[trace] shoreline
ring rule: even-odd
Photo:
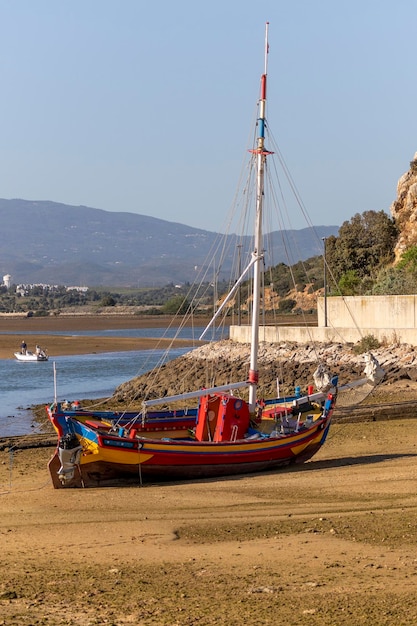
[[[0,359],[14,359],[14,352],[19,351],[22,340],[26,341],[29,350],[34,351],[37,343],[48,352],[49,357],[69,355],[143,350],[159,348],[165,349],[170,346],[179,347],[195,347],[206,342],[179,339],[161,338],[150,338],[108,337],[97,335],[76,335],[77,331],[100,331],[107,330],[176,327],[177,319],[169,316],[107,315],[94,315],[76,316],[69,316],[20,318],[10,317],[0,317]],[[60,335],[48,334],[48,332],[67,331],[68,335]],[[207,320],[201,319],[201,325],[205,324]]]
[[[30,331],[36,331],[48,329],[52,331],[59,330],[90,330],[108,328],[114,329],[123,328],[156,328],[176,326],[176,322],[181,322],[182,320],[174,316],[162,315],[142,315],[116,313],[112,315],[108,314],[68,314],[28,317],[24,316],[0,315],[0,332],[9,331],[24,332],[25,330]],[[201,317],[201,325],[205,324],[206,318]]]
[[[37,343],[47,352],[49,359],[59,356],[65,356],[113,352],[148,350],[159,348],[164,349],[171,347],[196,347],[204,342],[193,342],[192,340],[160,338],[139,338],[117,337],[87,336],[55,335],[46,334],[25,336],[20,334],[18,335],[0,335],[0,359],[14,359],[14,352],[20,351],[20,345],[23,338],[25,339],[29,350],[34,352]]]

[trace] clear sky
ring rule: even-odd
[[[417,2],[413,0],[264,0],[211,0],[207,2],[183,0],[0,0],[0,66],[1,88],[0,197],[47,200],[108,210],[135,212],[218,232],[234,196],[259,92],[259,77],[263,70],[264,23],[270,21],[268,121],[307,208],[314,225],[337,225],[366,210],[388,210],[395,197],[398,178],[407,170],[417,148],[417,115],[416,44]]]

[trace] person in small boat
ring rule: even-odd
[[[40,345],[37,344],[36,347],[36,355],[40,355],[42,351]]]
[[[26,345],[25,340],[23,340],[21,344],[21,354],[25,355],[27,350],[27,343]]]

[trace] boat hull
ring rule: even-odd
[[[59,446],[49,464],[52,481],[55,488],[82,487],[95,487],[127,483],[142,484],[151,482],[206,479],[270,471],[293,464],[306,462],[317,452],[325,441],[331,420],[330,411],[327,416],[317,420],[312,426],[300,428],[299,432],[277,436],[264,436],[220,443],[212,441],[178,440],[166,438],[146,437],[135,434],[132,438],[98,430],[76,420],[71,423],[77,442],[82,442],[83,450],[78,463],[74,464],[72,476],[62,480],[62,462]],[[168,424],[163,431],[171,434],[172,425]]]
[[[296,463],[297,459],[272,460],[255,462],[248,462],[232,465],[227,463],[214,465],[204,464],[180,466],[153,465],[139,465],[135,466],[118,463],[110,463],[102,461],[95,461],[88,465],[81,465],[79,470],[65,487],[99,487],[134,484],[138,485],[161,482],[199,480],[265,472],[275,470]],[[60,461],[56,454],[49,464],[53,485],[57,489],[64,488],[58,477]],[[309,458],[315,453],[314,451]]]
[[[35,354],[30,352],[23,354],[19,352],[15,352],[14,355],[17,360],[23,362],[43,362],[48,361],[48,356],[40,354],[40,355]]]

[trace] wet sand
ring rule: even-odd
[[[49,357],[66,355],[100,353],[120,351],[152,349],[158,347],[163,349],[171,345],[182,347],[193,345],[201,345],[201,342],[192,342],[188,340],[178,340],[151,338],[140,338],[89,336],[77,336],[77,331],[87,330],[92,331],[139,328],[167,328],[171,323],[175,329],[175,319],[165,316],[103,316],[70,316],[19,318],[0,317],[0,354],[0,359],[14,358],[13,353],[19,350],[22,340],[26,341],[28,349],[34,351],[36,344],[47,350]],[[51,335],[47,331],[66,331],[67,335]],[[202,320],[200,325],[204,325],[206,320]],[[40,332],[44,334],[26,334]],[[11,334],[1,334],[6,332]]]
[[[273,473],[195,482],[94,489],[53,490],[46,465],[53,449],[0,451],[0,549],[2,568],[0,587],[0,623],[9,626],[32,626],[37,623],[52,626],[91,626],[99,624],[151,626],[241,626],[245,624],[306,626],[410,626],[417,623],[416,583],[417,579],[417,498],[416,493],[417,419],[333,425],[326,444],[312,461],[302,466]]]

